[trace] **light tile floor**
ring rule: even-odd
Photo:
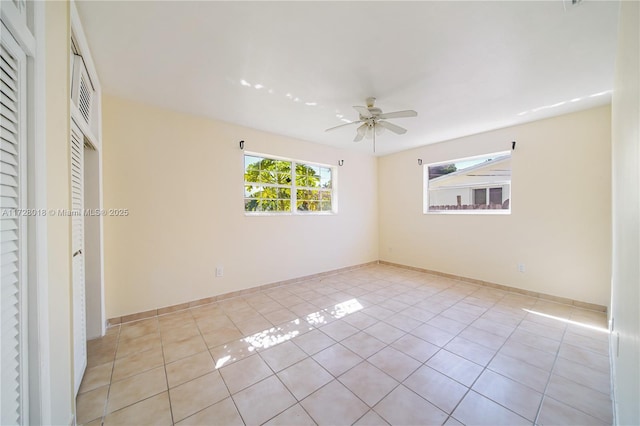
[[[77,420],[79,424],[132,425],[152,424],[293,425],[383,425],[480,424],[592,425],[612,424],[606,315],[600,313],[418,272],[388,266],[376,265],[323,278],[306,281],[175,313],[110,328],[104,338],[88,342],[88,365],[77,400]]]

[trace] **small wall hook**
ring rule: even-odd
[[[417,159],[418,165],[422,165],[423,164],[423,160],[420,158]]]
[[[245,141],[243,140],[242,140],[239,142],[239,146],[241,150],[244,150]]]
[[[512,150],[515,150],[516,146],[516,141],[512,141]]]
[[[344,164],[344,160],[339,160],[338,163],[339,166],[343,166]]]

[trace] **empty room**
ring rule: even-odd
[[[631,1],[557,0],[544,2],[444,1],[407,2],[25,1],[1,1],[1,126],[2,344],[0,424],[133,425],[640,425],[640,173],[640,2]]]

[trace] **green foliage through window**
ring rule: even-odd
[[[246,212],[292,212],[294,208],[296,212],[333,212],[332,199],[332,177],[333,170],[329,167],[275,159],[247,154],[244,158],[244,166],[245,170],[244,179],[244,200]]]

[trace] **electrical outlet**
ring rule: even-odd
[[[520,273],[524,273],[525,271],[525,265],[521,263],[519,263],[518,266],[518,270]]]
[[[217,266],[215,272],[216,277],[223,277],[224,274],[224,270],[222,266]]]

